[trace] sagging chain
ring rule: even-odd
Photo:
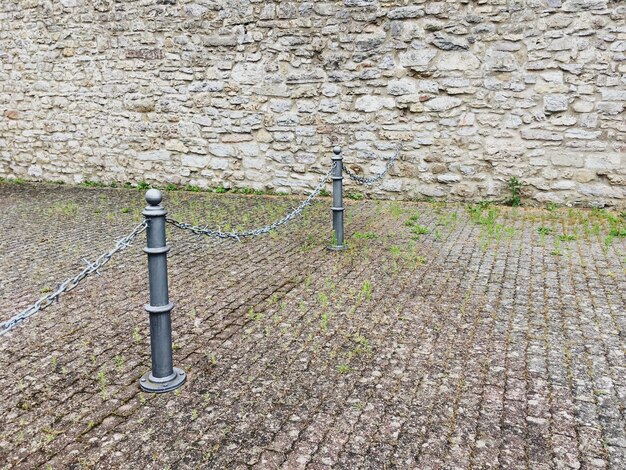
[[[253,237],[268,233],[289,222],[302,214],[303,210],[312,203],[312,202],[321,192],[337,164],[333,163],[330,169],[323,177],[310,195],[297,207],[292,211],[280,219],[271,224],[259,228],[243,231],[234,231],[224,232],[219,229],[210,229],[206,226],[194,226],[190,224],[179,222],[170,218],[166,219],[167,222],[181,229],[189,230],[195,234],[224,239],[229,238],[235,239],[239,241],[243,238],[249,237]]]
[[[386,175],[393,165],[397,159],[400,153],[402,147],[401,143],[396,149],[395,153],[390,159],[385,166],[382,172],[377,175],[373,177],[368,178],[358,175],[350,170],[344,163],[343,169],[346,174],[353,180],[360,184],[368,185],[372,185],[380,180]]]
[[[60,284],[55,291],[44,296],[35,303],[5,322],[0,325],[0,336],[3,336],[22,322],[35,314],[51,305],[54,301],[58,301],[59,296],[74,289],[81,281],[93,273],[100,274],[98,270],[107,264],[116,253],[129,247],[135,238],[146,229],[148,223],[145,219],[142,223],[135,227],[133,231],[125,237],[116,241],[114,248],[106,252],[96,259],[93,263],[83,259],[87,266],[73,278],[69,278]]]

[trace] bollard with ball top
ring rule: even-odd
[[[328,248],[334,251],[340,251],[346,249],[344,242],[344,218],[343,195],[343,174],[342,151],[341,147],[337,146],[333,150],[333,154],[331,160],[334,166],[331,176],[332,184],[332,208],[333,236],[332,244]]]
[[[180,387],[186,381],[186,374],[180,369],[173,367],[171,312],[173,305],[169,300],[167,269],[167,255],[169,248],[166,244],[165,226],[167,213],[161,204],[162,194],[159,190],[151,189],[146,192],[145,198],[148,204],[142,213],[147,221],[147,246],[144,250],[148,256],[149,292],[149,304],[144,307],[149,314],[152,369],[140,378],[140,388],[146,392],[161,393],[172,391]]]

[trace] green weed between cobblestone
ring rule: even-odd
[[[114,358],[114,360],[115,368],[119,371],[121,370],[124,362],[124,358],[122,356],[118,355],[117,354]]]
[[[328,313],[323,313],[321,316],[321,320],[320,322],[321,326],[321,330],[324,332],[326,332],[328,328],[328,324],[330,319],[330,314]]]
[[[47,208],[44,209],[44,213],[49,216],[58,215],[72,216],[77,214],[79,207],[79,205],[75,203],[70,201],[71,202],[58,202],[53,204]]]
[[[356,231],[353,235],[352,237],[358,240],[365,240],[374,239],[379,238],[377,237],[379,236],[372,232],[362,232]]]
[[[575,236],[577,235],[569,234],[561,234],[557,237],[559,241],[564,242],[575,241],[577,237]]]
[[[359,299],[364,299],[368,301],[370,301],[372,296],[373,286],[372,284],[369,280],[365,280],[363,284],[361,290]]]
[[[411,231],[414,235],[413,239],[417,239],[419,236],[429,234],[430,232],[430,228],[426,226],[418,224],[419,218],[419,212],[409,217],[409,219],[405,222],[405,226],[410,227]]]
[[[560,248],[561,247],[561,243],[559,239],[557,237],[554,242],[554,247],[552,251],[549,253],[555,256],[562,256],[563,253],[562,252]]]
[[[88,180],[80,184],[80,185],[85,187],[102,188],[107,186],[107,184],[106,183]]]
[[[347,198],[353,200],[363,200],[365,197],[365,195],[361,193],[355,192],[350,192],[347,194]]]
[[[320,292],[318,295],[318,301],[320,305],[324,308],[327,306],[328,306],[329,300],[328,296],[323,292]]]
[[[342,374],[346,374],[350,372],[351,370],[350,366],[347,364],[343,363],[339,363],[337,367],[338,372]]]
[[[453,226],[457,223],[458,219],[458,214],[455,210],[451,213],[444,213],[437,216],[437,224],[445,227],[449,227]]]
[[[258,321],[262,319],[263,318],[263,314],[260,312],[255,312],[254,307],[250,307],[247,314],[249,319],[253,321]]]
[[[101,392],[101,396],[103,400],[107,400],[108,396],[107,395],[107,384],[108,382],[104,371],[101,369],[98,373],[98,381],[100,388]]]
[[[364,354],[369,355],[372,351],[369,341],[363,336],[359,334],[355,334],[351,340],[356,344],[348,354],[348,359],[351,360],[355,357]]]
[[[63,434],[63,432],[61,431],[57,431],[47,427],[46,427],[42,429],[42,430],[44,434],[44,438],[45,444],[48,444],[54,440],[58,435]]]
[[[398,203],[396,202],[392,202],[389,207],[390,208],[390,212],[393,218],[397,220],[401,217],[404,212],[405,212],[403,207]]]
[[[1,182],[20,185],[26,183],[26,180],[25,180],[21,178],[2,178],[0,181]]]

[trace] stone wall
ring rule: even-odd
[[[509,0],[445,1],[355,0],[306,2],[257,0],[13,0],[0,2],[0,176],[79,182],[86,180],[148,182],[271,189],[301,193],[310,189],[328,166],[330,146],[341,143],[351,168],[366,175],[380,170],[400,140],[404,143],[401,162],[372,194],[401,198],[493,199],[507,196],[506,180],[515,175],[524,183],[524,197],[544,202],[622,205],[626,198],[626,4],[620,0]]]

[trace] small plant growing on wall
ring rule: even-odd
[[[521,199],[520,192],[522,187],[522,183],[518,179],[517,177],[513,176],[508,180],[508,186],[510,195],[509,196],[505,203],[510,206],[515,207],[519,207],[521,204]]]

